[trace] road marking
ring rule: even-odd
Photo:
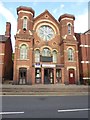
[[[0,112],[0,115],[6,114],[4,115],[13,114],[23,114],[25,112]]]
[[[85,108],[87,109],[72,109],[62,110],[58,110],[58,112],[75,112],[82,111],[86,111],[90,110],[90,108]]]

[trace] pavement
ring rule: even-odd
[[[53,95],[58,96],[62,95],[60,96],[67,95],[88,95],[90,92],[90,86],[86,85],[72,85],[56,84],[49,84],[45,85],[47,84],[43,84],[27,85],[18,85],[6,84],[2,84],[0,87],[1,88],[0,91],[0,95],[49,95],[47,96]]]

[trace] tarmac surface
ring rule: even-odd
[[[3,96],[2,99],[2,117],[5,118],[11,118],[11,120],[13,120],[13,118],[88,118],[88,113],[90,109],[88,107],[88,96]]]

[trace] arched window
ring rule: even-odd
[[[53,63],[57,63],[57,53],[54,49],[53,54]]]
[[[74,52],[72,48],[69,48],[68,51],[68,59],[69,61],[73,61],[74,59]]]
[[[71,24],[68,24],[68,34],[71,34]]]
[[[49,48],[44,48],[42,52],[42,56],[51,57],[51,52]]]
[[[37,50],[35,52],[35,62],[40,62],[40,52],[41,51]]]
[[[27,59],[27,46],[23,44],[20,48],[20,59],[24,59],[22,60]]]
[[[23,29],[26,30],[27,28],[27,19],[28,18],[24,17],[23,22]]]

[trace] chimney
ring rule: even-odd
[[[11,23],[10,22],[6,22],[6,29],[5,36],[7,37],[11,37]]]

